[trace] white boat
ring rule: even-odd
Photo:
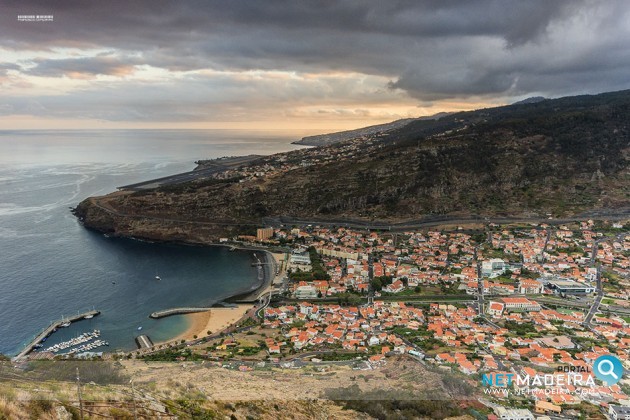
[[[63,323],[59,326],[66,328],[64,327],[68,327],[72,324],[70,323],[72,322],[68,321]]]
[[[156,280],[161,280],[161,277],[157,275],[155,277]]]
[[[142,328],[144,327],[140,326],[136,329],[139,331],[143,329]]]
[[[86,319],[92,319],[93,317],[93,315],[89,314],[91,315],[87,315],[83,318]]]

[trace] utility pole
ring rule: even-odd
[[[80,408],[80,419],[82,420],[84,419],[83,412],[83,407],[81,390],[80,377],[79,373],[79,369],[77,366],[76,370],[77,390]]]
[[[131,379],[130,382],[132,390],[132,394],[133,410],[133,414],[134,420],[137,420],[136,403],[135,395],[135,391],[133,381],[133,379]]]

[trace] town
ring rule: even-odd
[[[487,418],[531,419],[549,416],[571,418],[595,410],[615,419],[624,418],[630,399],[628,378],[610,385],[594,377],[593,362],[602,355],[615,355],[629,368],[630,342],[630,237],[628,221],[587,221],[562,224],[538,223],[499,225],[492,223],[408,231],[374,230],[312,225],[257,228],[254,234],[220,239],[225,246],[257,248],[273,254],[272,282],[264,291],[258,303],[234,324],[193,340],[142,346],[137,351],[105,354],[104,358],[156,361],[206,361],[219,367],[245,372],[259,369],[330,369],[324,366],[372,371],[400,363],[401,357],[441,375],[448,375],[477,390],[479,400],[486,409]]]
[[[480,385],[481,374],[553,375],[561,377],[577,371],[584,380],[554,389],[542,386],[519,393],[495,392],[485,396],[498,402],[495,412],[501,418],[534,418],[531,413],[556,415],[584,402],[623,411],[619,403],[628,401],[630,389],[626,381],[610,386],[598,381],[595,387],[587,385],[593,361],[603,354],[613,354],[628,364],[630,349],[630,303],[628,296],[630,265],[630,240],[625,223],[591,221],[555,226],[546,223],[515,226],[489,224],[481,229],[463,229],[399,232],[369,231],[313,226],[257,229],[257,236],[239,236],[239,242],[273,247],[290,247],[281,266],[283,279],[275,284],[276,297],[265,309],[260,331],[268,332],[259,345],[269,360],[291,359],[303,352],[316,360],[330,360],[331,351],[337,357],[361,355],[373,367],[385,364],[390,355],[406,354],[421,363],[467,376]],[[239,338],[230,338],[212,350],[238,349]],[[528,407],[510,411],[501,405]],[[218,354],[238,357],[239,350]]]

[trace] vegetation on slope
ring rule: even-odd
[[[595,209],[627,207],[629,203],[628,168],[630,129],[630,90],[594,96],[575,97],[454,114],[435,121],[415,121],[376,140],[378,147],[364,147],[358,142],[352,151],[330,160],[316,160],[316,164],[297,168],[260,179],[215,181],[198,184],[193,183],[141,194],[123,195],[108,198],[108,204],[122,213],[183,220],[258,225],[263,217],[284,215],[305,218],[359,218],[365,220],[404,220],[430,215],[479,215],[543,216],[550,212],[555,216],[568,216]],[[90,202],[83,202],[78,212],[88,225],[102,230],[116,230],[121,221],[93,210]],[[347,143],[280,155],[270,159],[308,159],[310,154],[334,153]]]

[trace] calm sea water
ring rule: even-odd
[[[186,328],[186,320],[181,315],[153,321],[147,317],[152,311],[180,306],[206,305],[219,301],[252,284],[256,279],[256,270],[251,265],[253,255],[249,252],[232,252],[220,247],[190,247],[111,238],[84,229],[70,213],[69,208],[89,196],[111,192],[117,186],[193,169],[196,159],[249,154],[268,154],[294,149],[290,142],[310,133],[281,131],[262,133],[227,130],[108,130],[104,131],[0,131],[0,353],[13,354],[53,320],[93,308],[103,312],[99,317],[75,323],[53,335],[47,343],[53,344],[93,329],[100,329],[112,348],[132,349],[139,327],[155,341],[171,338]],[[162,281],[154,280],[157,272]]]

